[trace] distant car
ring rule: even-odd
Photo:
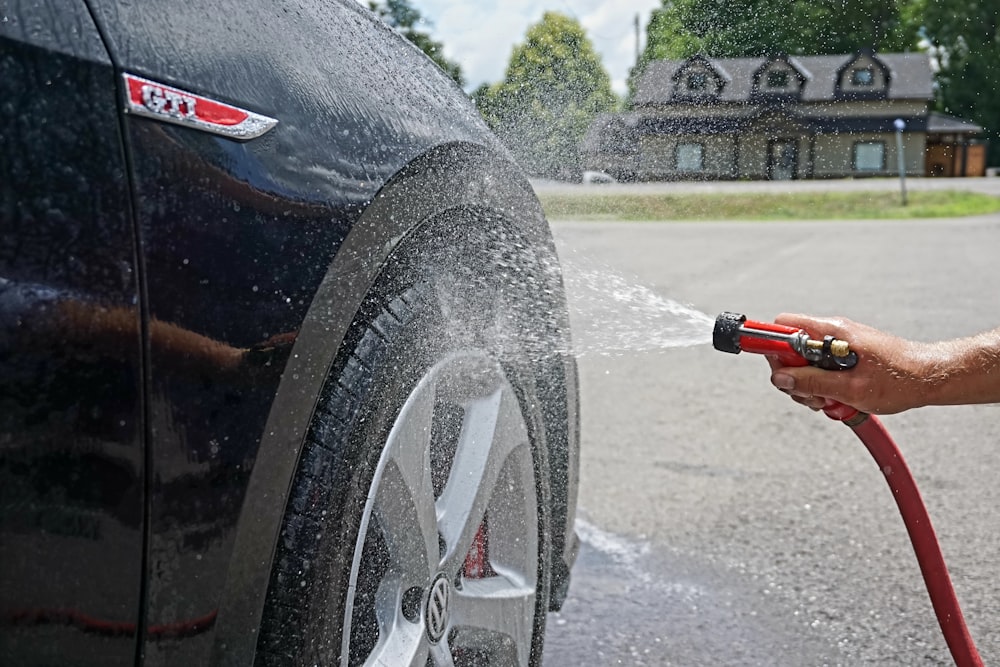
[[[0,578],[0,665],[539,665],[547,611],[562,604],[577,546],[573,525],[577,484],[577,389],[561,277],[548,228],[532,189],[459,89],[427,59],[353,0],[288,3],[223,0],[40,0],[5,5],[0,26]]]
[[[584,171],[582,177],[582,182],[586,184],[606,184],[615,183],[618,181],[613,177],[605,172],[597,171]]]

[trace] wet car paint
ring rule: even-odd
[[[3,574],[32,594],[4,594],[1,646],[34,650],[46,635],[52,662],[68,654],[81,664],[200,664],[209,661],[245,664],[254,652],[253,620],[259,617],[281,508],[315,396],[298,379],[320,383],[340,341],[328,319],[330,303],[339,307],[335,328],[344,328],[387,253],[427,211],[452,203],[483,203],[530,211],[539,225],[533,197],[462,93],[434,65],[352,2],[251,4],[236,2],[117,3],[93,0],[88,10],[80,3],[15,6],[3,30],[4,68],[23,69],[20,79],[3,79],[15,100],[60,83],[28,118],[21,103],[6,106],[8,137],[17,131],[32,168],[11,162],[3,200],[17,204],[4,218],[32,228],[39,247],[25,249],[22,227],[5,229],[1,276],[13,285],[2,294],[4,338],[25,333],[40,317],[13,297],[16,290],[60,290],[48,300],[59,305],[52,328],[74,334],[36,347],[31,358],[7,349],[3,377],[26,376],[26,386],[8,383],[5,440],[1,468],[12,481],[51,487],[54,459],[65,468],[63,485],[40,491],[39,501],[5,484]],[[241,143],[145,118],[124,115],[120,73],[125,71],[279,118],[279,126],[256,141]],[[347,256],[337,252],[377,194],[398,203],[393,210],[379,210]],[[441,174],[433,188],[411,193],[397,174],[423,154],[420,173]],[[69,169],[53,158],[71,146],[80,156],[72,187],[59,185],[45,171]],[[55,547],[44,521],[82,525]],[[99,436],[81,440],[76,429],[89,402]],[[36,445],[40,437],[59,441],[48,456]],[[39,415],[40,434],[22,430],[33,414]],[[33,212],[21,205],[32,191],[40,201]],[[48,202],[53,186],[63,192],[64,201]],[[93,282],[93,271],[106,273],[107,287]],[[42,136],[27,131],[33,122],[50,130]],[[26,555],[45,552],[44,569]],[[52,424],[61,409],[68,412],[61,427]],[[489,173],[501,172],[503,181],[490,186]],[[66,593],[88,581],[75,597]]]
[[[68,650],[38,628],[59,624],[76,628],[69,646],[86,665],[92,656],[103,656],[104,664],[131,664],[134,660],[142,573],[143,517],[142,376],[138,273],[113,69],[85,7],[77,3],[45,18],[16,4],[5,8],[0,35],[0,194],[3,228],[0,238],[0,597],[0,660],[6,664],[53,664]],[[91,336],[112,309],[118,324],[114,337]]]

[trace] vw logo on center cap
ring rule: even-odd
[[[425,610],[426,630],[431,642],[436,643],[443,637],[448,627],[449,602],[451,591],[451,586],[446,576],[442,573],[435,580],[431,586],[428,596]]]

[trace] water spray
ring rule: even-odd
[[[823,410],[826,415],[849,426],[869,451],[887,480],[909,535],[941,630],[957,667],[983,667],[983,663],[968,630],[929,516],[913,477],[900,451],[882,424],[876,417],[835,401],[827,400]],[[850,349],[849,342],[826,336],[822,340],[813,338],[804,330],[776,324],[748,320],[744,315],[724,311],[716,320],[713,332],[713,345],[718,350],[735,354],[742,352],[761,354],[778,359],[785,366],[811,366],[833,371],[848,371],[860,361],[857,353]]]

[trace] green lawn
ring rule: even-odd
[[[603,193],[557,194],[540,193],[539,198],[549,219],[599,220],[784,220],[807,219],[875,219],[953,217],[1000,212],[1000,198],[982,194],[959,191],[925,191],[909,193],[907,206],[902,206],[898,192],[813,192],[790,194],[737,193],[689,194],[625,194]]]

